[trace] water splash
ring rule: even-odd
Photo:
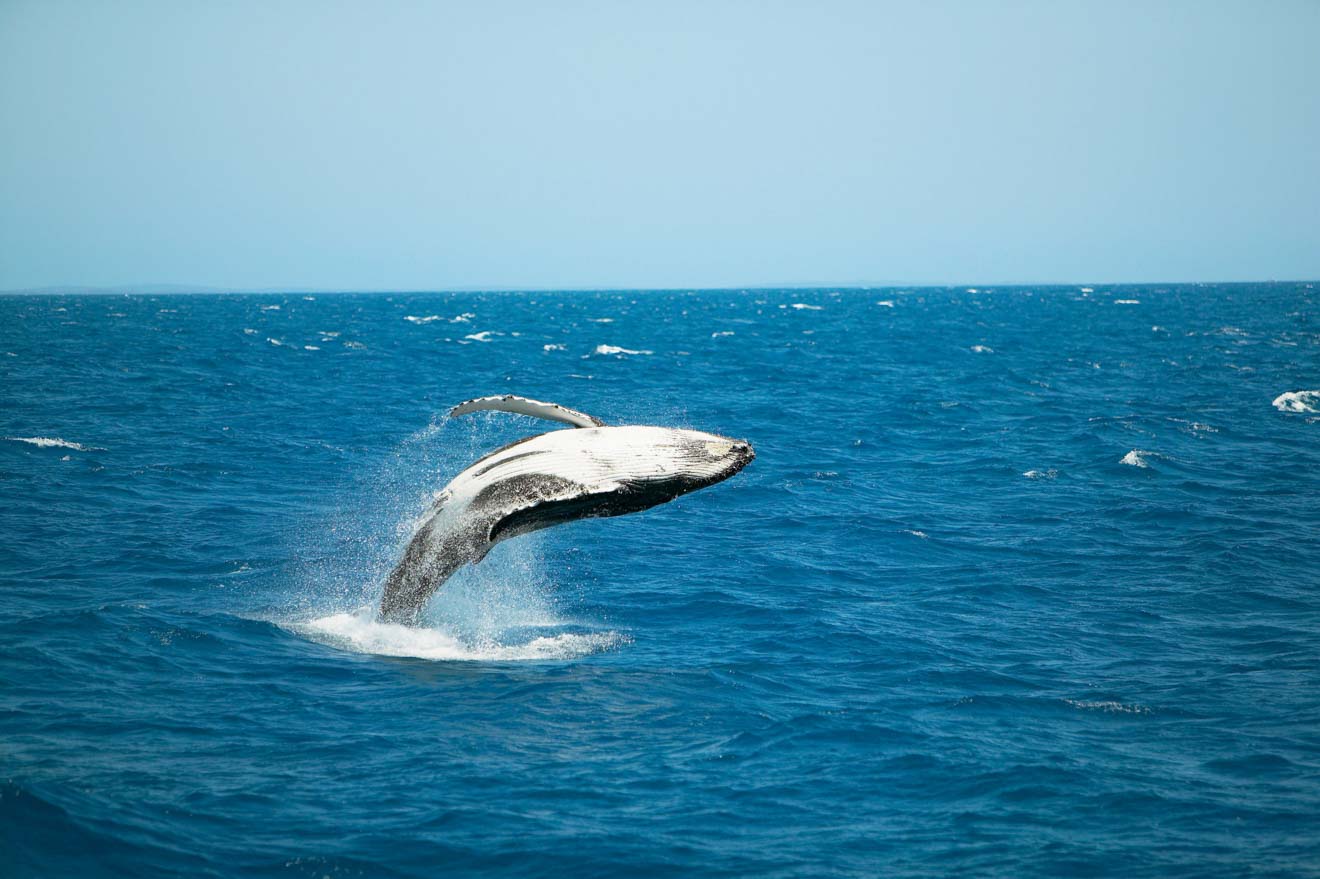
[[[527,535],[498,544],[481,562],[460,568],[426,605],[419,627],[380,622],[376,616],[385,579],[428,512],[435,495],[452,477],[490,450],[535,431],[525,420],[502,413],[486,413],[456,421],[439,414],[400,443],[374,476],[353,488],[354,502],[316,531],[329,531],[335,545],[332,551],[306,562],[290,602],[277,616],[279,625],[304,637],[354,652],[439,660],[520,660],[569,659],[596,653],[627,641],[624,636],[569,617],[561,611],[546,559],[544,534]]]

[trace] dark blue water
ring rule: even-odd
[[[421,295],[17,297],[0,300],[0,871],[0,875],[423,876],[1317,875],[1320,865],[1320,396],[1294,393],[1320,389],[1320,313],[1310,284],[1217,287]],[[581,522],[503,544],[438,594],[419,631],[375,625],[369,608],[431,492],[486,450],[553,425],[498,413],[449,422],[442,413],[460,400],[500,392],[556,401],[614,422],[688,426],[751,440],[759,457],[735,479],[632,517]]]

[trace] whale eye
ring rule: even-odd
[[[707,442],[704,444],[707,453],[712,457],[718,459],[723,458],[729,454],[733,447],[733,444],[728,442]]]

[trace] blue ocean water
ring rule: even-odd
[[[1287,876],[1320,874],[1320,392],[1318,292],[1309,284],[1162,287],[513,293],[424,295],[40,296],[0,297],[0,875],[11,876],[923,876]],[[374,624],[370,608],[432,492],[486,450],[553,425],[503,413],[446,420],[452,403],[498,392],[556,401],[614,422],[687,426],[751,440],[758,458],[734,479],[635,516],[580,522],[505,543],[444,587],[417,631]]]

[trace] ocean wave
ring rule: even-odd
[[[353,652],[385,656],[406,657],[438,661],[500,661],[567,660],[602,652],[625,643],[627,638],[618,632],[564,632],[534,637],[522,643],[504,643],[493,638],[469,642],[440,629],[408,626],[377,621],[373,610],[365,609],[356,613],[337,613],[285,627],[313,640]]]
[[[464,338],[468,340],[480,342],[491,342],[491,335],[501,335],[503,334],[492,331],[483,331],[466,335]]]
[[[544,352],[557,351],[562,351],[566,350],[566,346],[562,344],[554,343],[542,345]]]
[[[976,353],[994,353],[994,350],[988,346],[979,344],[971,346],[969,350]]]
[[[101,447],[87,446],[59,438],[41,437],[16,437],[8,436],[2,438],[9,441],[26,443],[43,448],[65,448],[82,452],[93,451],[104,451],[105,449]]]
[[[1075,708],[1082,710],[1098,711],[1106,713],[1114,713],[1142,715],[1151,713],[1151,708],[1138,704],[1127,704],[1111,700],[1097,701],[1064,699],[1065,703]]]
[[[1272,405],[1281,412],[1302,413],[1315,413],[1320,412],[1320,390],[1300,390],[1287,392],[1280,395],[1273,400]]]
[[[415,324],[424,324],[444,319],[439,315],[427,315],[423,316],[407,315],[404,318],[405,320]]]
[[[1056,469],[1050,469],[1044,471],[1033,469],[1024,472],[1022,475],[1029,479],[1055,479],[1058,474]]]
[[[654,352],[650,350],[634,350],[612,345],[601,344],[596,347],[593,353],[597,355],[652,355]]]
[[[1149,451],[1137,449],[1133,449],[1126,453],[1120,461],[1121,464],[1132,466],[1144,469],[1150,467],[1147,458],[1155,455],[1155,453]]]

